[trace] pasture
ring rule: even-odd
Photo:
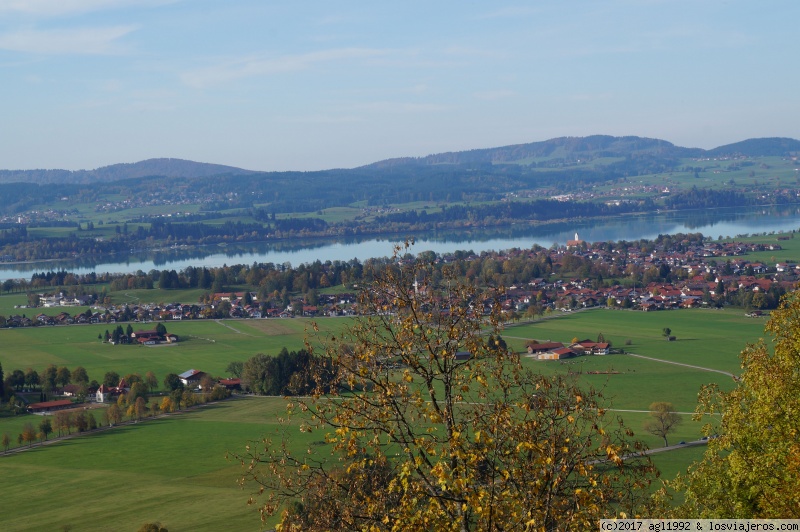
[[[274,431],[278,426],[276,419],[284,410],[285,400],[273,398],[249,398],[209,405],[189,413],[178,413],[163,418],[115,428],[104,432],[75,438],[8,456],[0,456],[3,473],[0,485],[5,493],[0,514],[0,529],[7,531],[68,529],[86,531],[136,531],[144,522],[159,521],[171,531],[259,530],[259,515],[245,503],[254,488],[241,489],[237,483],[241,468],[238,462],[226,459],[226,452],[242,451],[248,442]],[[298,447],[308,445],[316,436],[293,430],[292,439]]]
[[[237,486],[241,466],[225,459],[226,452],[243,450],[246,443],[276,430],[286,402],[279,398],[247,398],[211,405],[189,413],[183,413],[78,438],[0,458],[4,473],[0,485],[4,495],[0,520],[1,530],[60,529],[68,524],[75,530],[135,530],[144,522],[158,520],[172,532],[184,530],[259,529],[259,516],[245,504],[250,492]],[[616,346],[657,360],[621,355],[582,357],[566,361],[543,362],[523,357],[523,365],[544,373],[570,372],[587,385],[602,389],[612,413],[619,416],[652,449],[664,443],[642,429],[651,401],[671,401],[683,416],[683,422],[669,437],[670,443],[694,440],[701,436],[701,424],[690,420],[700,386],[714,381],[729,389],[734,381],[723,374],[666,362],[676,362],[738,374],[738,355],[745,344],[763,336],[764,319],[745,318],[741,310],[670,311],[653,313],[607,310],[593,310],[560,315],[556,317],[508,327],[502,334],[511,348],[522,353],[529,339],[569,342],[574,338],[595,340],[599,332]],[[159,347],[111,346],[96,339],[109,325],[94,325],[0,330],[0,360],[5,371],[32,366],[40,371],[48,364],[85,367],[91,378],[101,380],[106,370],[121,373],[154,371],[160,381],[168,373],[194,368],[222,376],[229,361],[243,361],[257,353],[275,354],[282,348],[299,349],[311,328],[311,319],[274,319],[270,320],[209,320],[166,322],[168,330],[180,336],[179,344]],[[700,456],[702,447],[654,455],[654,461],[663,471],[663,478],[670,478]],[[38,425],[38,416],[0,418],[0,434],[8,432],[16,448],[16,436],[25,420]],[[292,444],[298,451],[323,438],[320,434],[301,433],[294,424],[288,426]],[[317,320],[324,333],[339,334],[352,320],[339,318]],[[668,343],[662,336],[662,327],[670,327],[678,341]]]
[[[167,330],[179,336],[178,344],[150,346],[130,345],[113,345],[101,342],[97,337],[114,328],[116,324],[102,324],[6,329],[0,329],[0,359],[6,372],[31,367],[40,372],[49,364],[73,368],[80,365],[86,368],[90,378],[102,381],[105,372],[114,371],[121,375],[153,371],[160,380],[169,373],[180,373],[193,368],[218,376],[226,376],[225,369],[231,361],[244,361],[259,353],[276,354],[284,347],[290,350],[302,349],[307,329],[311,330],[311,320],[298,318],[266,320],[206,320],[166,322]],[[350,320],[344,319],[328,319],[321,322],[325,330],[337,332]],[[155,324],[135,324],[134,330],[153,328]]]

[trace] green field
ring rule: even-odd
[[[245,505],[249,493],[236,486],[240,466],[225,460],[225,452],[243,449],[245,443],[275,429],[286,402],[276,398],[251,398],[222,403],[192,412],[111,430],[0,458],[2,464],[0,530],[54,530],[70,524],[73,530],[135,530],[145,521],[158,520],[171,530],[257,530],[260,523],[254,511]],[[165,374],[195,368],[222,376],[229,361],[244,360],[257,353],[275,353],[283,347],[299,349],[312,321],[301,319],[237,320],[167,322],[168,330],[182,337],[178,345],[158,347],[114,346],[100,343],[96,337],[109,326],[96,325],[0,330],[0,359],[6,372],[16,368],[34,367],[41,370],[48,364],[86,367],[91,378],[101,380],[106,370],[121,373],[154,371],[161,381]],[[521,352],[529,339],[571,341],[574,337],[596,339],[598,333],[625,350],[654,358],[739,373],[738,355],[745,344],[763,336],[764,319],[745,318],[742,311],[691,310],[650,313],[593,309],[509,327],[502,333],[511,348]],[[660,447],[664,442],[641,429],[652,401],[670,401],[681,412],[693,412],[699,387],[712,381],[731,388],[733,380],[719,373],[625,355],[607,355],[550,363],[523,357],[523,364],[543,373],[572,372],[585,384],[602,389],[610,407],[649,447]],[[654,462],[663,472],[662,478],[671,478],[701,455],[702,447],[654,455]],[[694,440],[701,436],[701,426],[685,414],[684,421],[669,438],[670,443]],[[38,425],[38,416],[0,417],[0,434],[9,433],[16,448],[16,435],[26,420]],[[350,319],[319,319],[322,329],[338,333]],[[295,432],[291,440],[300,450],[322,436]],[[666,343],[660,331],[669,326],[678,340]]]
[[[672,362],[738,374],[740,370],[738,355],[747,343],[756,341],[763,336],[764,318],[746,318],[741,310],[686,310],[649,313],[632,311],[598,309],[564,315],[508,328],[502,336],[514,350],[521,352],[529,339],[571,342],[574,338],[595,340],[600,333],[616,347],[632,353]],[[714,382],[726,389],[733,387],[733,379],[721,373],[707,371],[682,365],[659,362],[627,355],[609,355],[577,358],[563,361],[541,361],[523,358],[527,365],[543,372],[577,372],[583,381],[604,391],[615,409],[647,410],[652,401],[671,401],[678,411],[694,411],[697,393],[702,385]],[[669,327],[678,339],[668,343],[662,336],[663,327]],[[591,370],[605,373],[591,375]]]
[[[121,375],[136,372],[143,374],[152,370],[160,380],[169,373],[180,373],[193,368],[218,376],[226,376],[225,369],[231,361],[244,361],[258,353],[276,354],[284,347],[290,350],[301,350],[306,332],[311,326],[311,320],[298,318],[265,320],[216,320],[172,321],[166,323],[168,331],[179,336],[181,342],[171,345],[164,344],[148,347],[136,345],[113,345],[99,341],[98,336],[113,328],[114,324],[81,325],[8,329],[0,329],[0,359],[6,372],[31,367],[40,372],[49,364],[73,368],[80,365],[86,368],[90,378],[102,381],[105,372],[114,371]],[[338,331],[350,321],[339,318],[322,320],[324,330]],[[155,323],[134,325],[134,330],[154,327]]]
[[[226,452],[243,451],[247,442],[272,432],[277,428],[276,417],[284,411],[285,401],[272,398],[250,398],[233,400],[204,407],[195,411],[117,428],[0,458],[3,473],[0,482],[4,494],[0,516],[0,529],[4,531],[59,530],[68,525],[72,530],[91,531],[136,531],[144,522],[159,521],[171,531],[260,530],[259,514],[245,504],[252,489],[243,490],[236,484],[241,470],[239,463],[226,459]],[[293,436],[298,446],[309,444],[313,436],[296,431]]]

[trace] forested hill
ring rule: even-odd
[[[673,160],[683,158],[719,157],[734,156],[784,156],[800,152],[800,141],[788,138],[768,138],[750,139],[708,150],[676,146],[668,141],[634,136],[616,137],[604,135],[596,135],[585,137],[562,137],[539,142],[483,149],[435,154],[417,158],[406,157],[386,160],[367,165],[367,169],[414,165],[460,164],[480,163],[503,164],[520,164],[551,167],[559,165],[605,158],[616,158]]]
[[[104,183],[114,181],[155,176],[159,177],[178,178],[206,177],[218,175],[249,175],[255,172],[234,167],[170,158],[158,158],[128,164],[124,163],[107,166],[91,170],[79,170],[75,171],[65,170],[0,170],[0,183],[7,183],[18,182],[46,184],[50,183],[65,184],[86,184],[100,182]]]
[[[356,177],[364,172],[398,176],[397,172],[408,178],[430,176],[427,172],[417,175],[421,167],[453,167],[448,172],[465,172],[489,165],[510,165],[536,169],[560,169],[580,167],[577,172],[582,179],[586,173],[607,173],[611,175],[628,175],[661,171],[676,167],[681,159],[692,158],[738,156],[785,156],[800,153],[800,141],[789,138],[768,138],[750,139],[708,150],[678,147],[668,141],[634,136],[616,137],[603,135],[584,137],[562,137],[545,141],[491,148],[435,154],[417,158],[405,157],[384,160],[352,170],[336,170],[303,173],[307,177],[314,174],[323,179],[330,173],[340,176],[343,172]],[[282,175],[270,172],[259,172],[228,166],[170,158],[158,158],[127,164],[116,164],[91,170],[72,171],[60,169],[18,170],[0,170],[0,183],[57,184],[81,184],[102,183],[151,177],[193,179],[220,176],[260,176],[266,179]]]

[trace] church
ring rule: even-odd
[[[567,249],[574,249],[580,247],[584,242],[584,241],[580,239],[578,234],[576,231],[574,240],[568,240],[566,244]]]

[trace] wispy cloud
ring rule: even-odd
[[[404,102],[397,102],[385,101],[383,102],[375,102],[362,104],[355,106],[356,109],[374,112],[395,113],[418,112],[436,112],[450,110],[450,107],[446,105],[430,103]]]
[[[47,17],[57,16],[74,13],[83,13],[111,9],[117,9],[131,7],[148,7],[175,3],[180,0],[0,0],[0,13],[19,13]]]
[[[314,65],[348,60],[377,58],[388,54],[385,50],[362,48],[342,48],[312,52],[304,54],[267,58],[261,57],[252,57],[225,62],[215,65],[185,72],[180,76],[183,82],[190,86],[199,88],[255,76],[265,76],[308,69]]]
[[[516,96],[518,93],[512,90],[502,89],[497,90],[477,92],[473,94],[474,97],[482,100],[493,101],[510,98]]]
[[[116,41],[137,29],[134,25],[119,26],[92,28],[51,29],[44,30],[36,29],[23,29],[0,34],[0,49],[37,54],[85,54],[100,55],[122,53],[124,50]]]

